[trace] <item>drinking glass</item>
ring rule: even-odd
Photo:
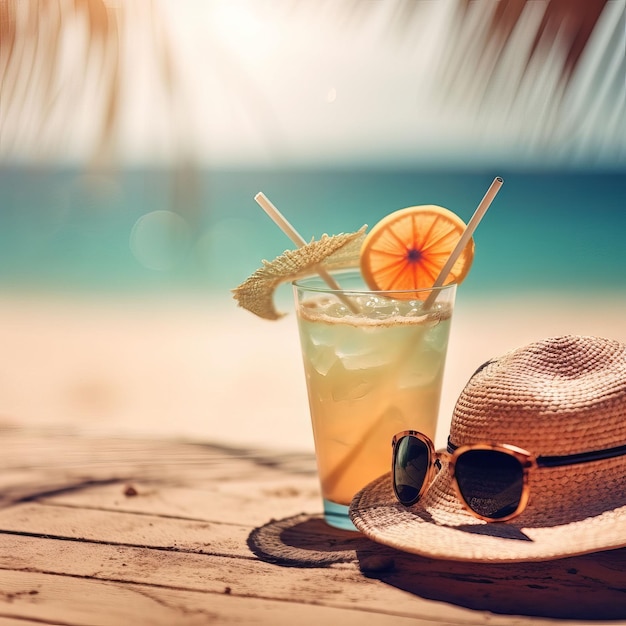
[[[419,430],[434,439],[439,409],[444,368],[456,290],[456,284],[425,290],[375,292],[368,289],[358,271],[349,270],[332,274],[342,289],[332,289],[318,276],[295,281],[293,285],[298,323],[325,519],[333,527],[355,530],[348,516],[350,500],[363,487],[391,469],[391,442],[394,434],[404,430]],[[433,290],[437,292],[436,299],[430,298],[426,310],[424,303]]]

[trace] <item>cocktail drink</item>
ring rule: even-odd
[[[261,192],[254,199],[298,247],[263,265],[232,292],[239,305],[264,319],[275,320],[283,316],[274,306],[273,294],[279,284],[290,281],[293,285],[325,517],[329,525],[355,530],[348,514],[352,498],[362,488],[390,470],[392,437],[398,432],[415,429],[434,439],[451,321],[457,286],[464,280],[471,266],[474,252],[473,233],[504,181],[496,177],[467,225],[455,213],[434,204],[403,208],[387,215],[366,234],[366,226],[352,233],[344,233],[307,242]]]
[[[348,507],[353,496],[364,486],[390,469],[390,442],[396,432],[409,429],[421,430],[434,439],[440,401],[441,389],[456,288],[455,284],[439,288],[433,305],[425,310],[424,303],[431,290],[409,292],[372,292],[364,283],[358,270],[335,275],[343,291],[332,290],[317,276],[294,282],[297,313],[325,518],[329,524],[342,528],[354,528],[348,516]]]

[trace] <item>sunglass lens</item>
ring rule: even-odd
[[[516,511],[522,497],[523,485],[523,468],[519,461],[512,455],[496,450],[470,450],[457,457],[455,468],[455,475],[460,492],[467,505],[475,512],[481,516],[496,520],[507,517]]]
[[[430,450],[427,444],[416,437],[408,435],[401,438],[397,443],[394,450],[393,469],[393,480],[394,490],[399,501],[406,506],[410,506],[418,500],[430,466]]]

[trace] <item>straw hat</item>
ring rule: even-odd
[[[394,498],[390,474],[380,477],[356,495],[351,506],[351,516],[357,528],[373,540],[402,550],[434,558],[464,561],[505,562],[546,560],[626,546],[626,456],[560,467],[538,469],[529,473],[530,499],[525,511],[508,522],[483,522],[465,510],[454,493],[446,463],[421,501],[410,507],[404,507]],[[451,424],[450,440],[455,446],[483,442],[516,445],[536,455],[564,455],[608,449],[626,444],[626,344],[598,337],[562,336],[547,339],[515,350],[488,362],[473,375],[458,399]]]

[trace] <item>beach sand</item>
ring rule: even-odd
[[[262,321],[230,302],[216,302],[215,298],[177,295],[138,298],[105,296],[4,295],[0,299],[0,426],[60,428],[82,433],[145,437],[164,437],[217,443],[240,448],[264,448],[272,450],[314,451],[294,312],[277,322]],[[550,336],[569,334],[600,335],[626,342],[626,296],[610,299],[585,293],[582,303],[569,296],[547,298],[545,294],[527,294],[509,298],[468,299],[458,295],[450,340],[436,444],[444,444],[455,400],[470,375],[484,361],[521,345]]]

